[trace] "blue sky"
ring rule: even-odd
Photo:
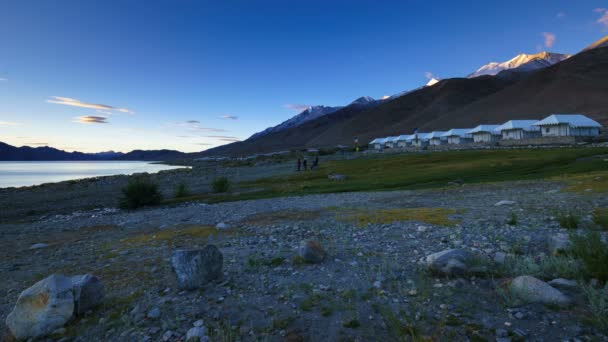
[[[440,78],[465,76],[488,62],[508,60],[517,54],[544,51],[575,53],[594,41],[608,35],[608,5],[607,1],[563,0],[497,2],[493,1],[328,1],[203,1],[187,0],[145,1],[123,0],[87,1],[38,1],[20,0],[4,2],[0,15],[0,140],[14,145],[51,146],[68,150],[95,151],[169,148],[185,151],[198,151],[248,137],[253,133],[291,117],[300,105],[343,105],[364,94],[377,98],[417,87],[425,83],[428,72]]]

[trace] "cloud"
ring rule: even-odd
[[[214,135],[203,136],[209,138],[214,138],[223,141],[240,141],[240,139],[236,137],[232,136]]]
[[[4,121],[0,121],[0,127],[3,126],[16,126],[20,124],[16,122]]]
[[[8,79],[6,78],[0,78],[0,81],[8,81]]]
[[[76,117],[74,118],[74,122],[84,124],[105,124],[110,123],[107,121],[107,117],[103,116],[79,116],[81,117]]]
[[[29,143],[25,143],[25,145],[36,146],[45,146],[49,145],[48,143],[44,142],[27,142]]]
[[[232,142],[237,142],[241,141],[240,139],[236,138],[223,138],[218,140],[221,140],[219,141]]]
[[[196,120],[189,120],[185,122],[188,124],[200,124],[200,121]]]
[[[565,17],[566,17],[566,13],[562,11],[561,11],[557,13],[556,16],[557,19],[561,19]]]
[[[425,77],[429,80],[433,79],[434,77],[433,73],[431,72],[427,72],[429,71],[425,72]]]
[[[218,133],[221,132],[225,132],[227,131],[223,129],[208,127],[202,127],[200,121],[196,120],[186,120],[188,121],[181,122],[167,123],[162,126],[167,127],[182,127],[188,130],[192,131],[209,132],[209,133],[214,132]]]
[[[606,8],[597,8],[593,11],[600,14],[601,16],[596,22],[601,25],[605,27],[604,28],[608,29],[608,9]]]
[[[238,116],[230,115],[224,115],[220,117],[223,119],[238,120]]]
[[[312,107],[312,105],[300,104],[285,104],[284,106],[285,108],[297,111],[303,111],[309,108],[310,107]]]
[[[195,143],[195,145],[206,146],[211,146],[214,144],[208,143]]]
[[[49,99],[46,99],[48,103],[58,104],[72,106],[76,107],[87,108],[105,111],[116,111],[124,113],[128,113],[132,114],[133,112],[128,109],[124,108],[118,108],[113,106],[102,104],[98,104],[83,102],[79,100],[71,98],[53,96]]]
[[[544,43],[545,47],[550,48],[552,48],[556,41],[556,35],[553,33],[547,32],[543,32],[542,35],[544,38]]]

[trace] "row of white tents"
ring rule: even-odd
[[[598,136],[602,127],[599,123],[581,114],[553,114],[541,120],[511,120],[501,125],[482,124],[474,128],[454,129],[447,131],[435,131],[428,133],[418,133],[407,135],[392,136],[383,138],[376,138],[368,144],[376,149],[434,145],[478,143],[493,143],[502,139],[507,140],[512,139],[516,140],[546,137],[573,136],[578,137],[589,137]]]

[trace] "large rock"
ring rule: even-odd
[[[74,297],[74,315],[80,315],[88,311],[101,304],[104,297],[104,287],[100,280],[95,276],[91,274],[87,274],[83,275],[79,275],[71,277]]]
[[[528,303],[538,303],[562,306],[566,306],[571,303],[570,299],[564,294],[550,285],[543,281],[531,276],[519,276],[512,280],[509,286],[509,288],[512,294]]]
[[[299,248],[299,254],[302,259],[306,262],[311,263],[318,263],[322,262],[325,258],[326,254],[319,242],[312,240],[302,241]]]
[[[179,289],[185,289],[189,290],[198,288],[213,280],[220,278],[222,275],[223,255],[215,245],[208,245],[201,249],[189,250],[178,250],[174,252],[171,258],[171,265],[177,277]]]
[[[566,252],[570,249],[572,244],[567,234],[560,233],[556,235],[549,238],[548,245],[549,250],[551,254],[556,255],[562,254]]]
[[[470,271],[471,264],[474,259],[474,255],[469,251],[462,249],[450,249],[428,255],[425,260],[428,269],[433,272],[438,274],[450,276],[458,276],[466,274]]]
[[[20,339],[37,338],[48,334],[61,327],[71,319],[74,312],[74,299],[72,282],[70,278],[60,275],[51,275],[35,284],[21,293],[13,310],[6,319],[6,323],[10,331],[16,339]]]

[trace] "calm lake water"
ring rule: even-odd
[[[180,168],[180,166],[174,166],[138,161],[57,161],[35,162],[8,162],[0,161],[0,188],[37,185],[47,183],[86,178],[101,176],[118,175],[126,175],[143,172],[154,173],[159,171]]]

